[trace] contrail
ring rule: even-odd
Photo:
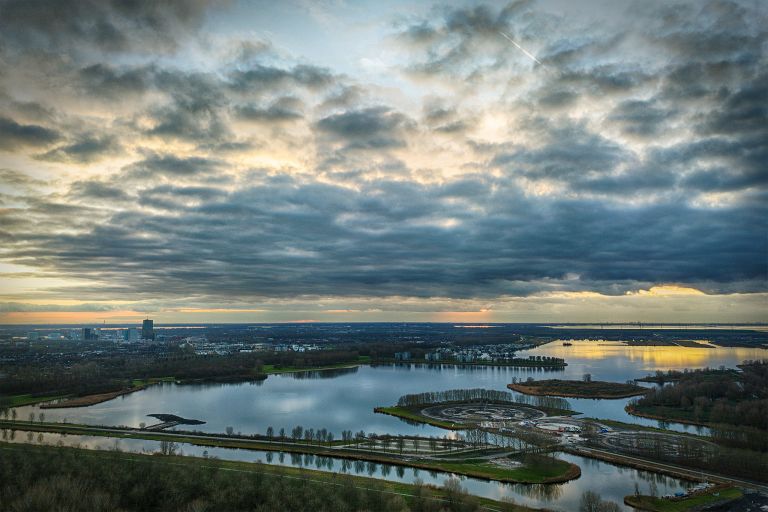
[[[533,55],[523,48],[510,37],[506,34],[503,32],[499,31],[500,34],[508,40],[516,47],[521,51],[527,56],[536,62],[540,64],[542,64],[542,62],[540,61]]]

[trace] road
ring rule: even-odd
[[[731,484],[740,487],[756,490],[768,494],[768,485],[748,480],[727,476],[706,471],[688,468],[671,464],[652,461],[634,456],[627,456],[603,450],[581,446],[570,446],[564,450],[566,452],[614,462],[619,464],[623,461],[632,466],[642,469],[653,470],[695,480],[709,480],[714,482]]]

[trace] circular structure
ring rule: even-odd
[[[484,422],[495,422],[529,420],[544,417],[545,413],[536,409],[515,404],[497,404],[467,403],[465,404],[439,405],[424,408],[421,413],[426,416],[434,419],[456,423],[465,423],[474,424]]]
[[[581,433],[583,429],[581,422],[574,420],[570,420],[563,418],[551,419],[553,420],[546,419],[536,422],[535,427],[541,430],[556,433],[569,433],[576,434]]]
[[[611,433],[600,437],[599,442],[603,445],[620,452],[638,454],[659,453],[674,456],[699,456],[713,454],[718,447],[711,442],[680,435],[652,432],[624,431]]]

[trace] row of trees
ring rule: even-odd
[[[218,462],[212,460],[204,464],[184,463],[184,458],[172,459],[161,457],[128,457],[119,453],[95,453],[84,450],[50,447],[17,447],[3,451],[0,461],[0,493],[3,511],[22,512],[43,510],[136,511],[184,511],[223,510],[256,511],[288,510],[295,511],[389,511],[452,512],[480,510],[480,505],[455,481],[449,480],[441,491],[443,498],[439,501],[433,499],[433,490],[420,484],[412,488],[413,497],[390,493],[383,485],[359,482],[348,476],[339,475],[318,481],[294,477],[284,478],[278,470],[263,471],[258,465],[239,471],[224,471]]]
[[[198,355],[181,351],[159,357],[142,355],[108,356],[101,357],[90,355],[88,360],[73,362],[66,359],[29,364],[12,364],[0,365],[0,373],[6,376],[0,380],[0,395],[31,394],[71,394],[80,395],[113,391],[130,386],[133,379],[157,378],[170,376],[184,380],[231,380],[261,378],[264,365],[284,366],[319,367],[358,361],[358,352],[345,350],[320,351],[300,353],[244,353],[225,355]]]
[[[686,419],[702,423],[729,424],[768,430],[768,360],[762,361],[747,361],[741,365],[741,372],[708,369],[676,374],[677,381],[673,384],[652,389],[644,396],[636,400],[633,405],[638,411],[658,407],[672,408],[679,410],[669,419]]]
[[[509,392],[477,388],[475,389],[460,389],[403,395],[399,399],[397,405],[401,407],[408,407],[423,406],[451,402],[506,402],[512,404],[527,405],[535,407],[566,410],[572,410],[571,404],[563,398],[543,396],[515,395]]]
[[[475,389],[460,389],[404,395],[399,398],[397,405],[401,407],[416,406],[420,406],[448,402],[513,402],[515,397],[509,392],[477,388]]]

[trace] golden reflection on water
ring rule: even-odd
[[[711,346],[714,348],[699,347],[663,346],[629,346],[622,343],[613,341],[569,340],[572,346],[563,346],[561,340],[540,347],[535,353],[569,359],[599,360],[619,357],[623,357],[633,362],[641,362],[644,368],[663,370],[687,368],[699,368],[709,366],[717,366],[724,364],[731,366],[738,364],[745,360],[768,358],[768,350],[757,348]]]

